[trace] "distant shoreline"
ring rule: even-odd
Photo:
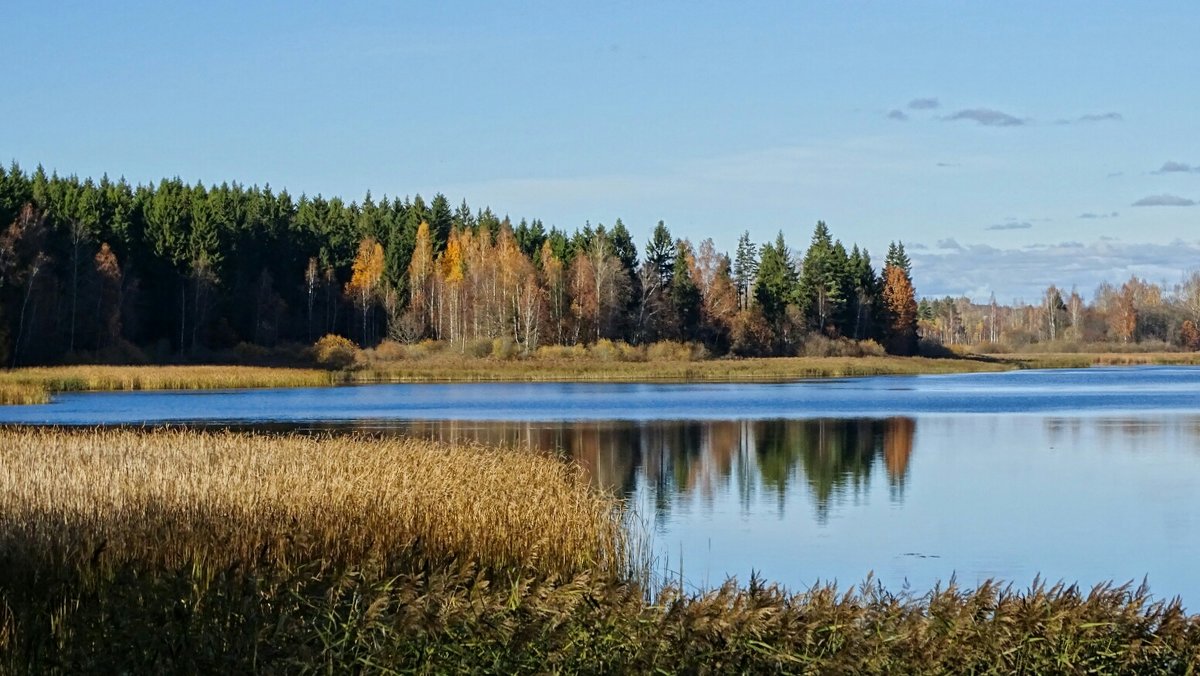
[[[97,391],[243,389],[289,387],[317,387],[350,384],[510,382],[783,382],[803,379],[994,372],[1021,369],[1132,365],[1200,365],[1200,353],[1059,353],[988,355],[947,358],[905,357],[793,357],[625,362],[594,359],[567,360],[538,358],[503,360],[486,357],[431,361],[407,360],[370,364],[345,370],[227,365],[110,366],[94,365],[31,367],[0,372],[0,404],[46,404],[55,393]]]

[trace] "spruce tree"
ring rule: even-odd
[[[765,319],[778,332],[786,316],[786,307],[796,301],[798,277],[782,232],[780,232],[773,244],[764,244],[761,251],[757,279],[755,286],[755,299],[761,308]]]
[[[738,297],[738,309],[749,309],[755,279],[758,269],[758,261],[755,246],[750,239],[749,232],[745,231],[739,238],[733,265],[733,276]]]

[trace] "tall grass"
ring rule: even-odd
[[[438,566],[454,560],[489,569],[562,576],[597,570],[615,571],[623,558],[623,538],[616,506],[592,491],[579,468],[530,452],[447,445],[416,439],[278,436],[179,431],[0,429],[0,556],[5,560],[48,560],[69,568],[91,560],[115,569],[127,564],[152,567],[211,566],[268,567],[315,560],[331,565]]]
[[[48,402],[53,393],[61,392],[113,390],[160,390],[175,389],[188,390],[275,387],[315,387],[332,385],[345,380],[344,374],[316,369],[216,365],[206,366],[127,366],[83,365],[78,366],[32,367],[0,372],[0,404],[39,404]]]
[[[577,467],[530,452],[409,440],[157,431],[73,431],[0,428],[0,673],[105,673],[390,672],[581,673],[1194,673],[1200,666],[1200,617],[1187,615],[1178,602],[1154,601],[1144,589],[1102,586],[1087,592],[1061,585],[1018,591],[988,582],[973,591],[948,586],[923,595],[893,594],[870,583],[846,592],[827,585],[795,594],[757,580],[688,595],[672,588],[649,589],[629,566],[619,504],[591,489]]]
[[[693,360],[610,361],[583,356],[578,358],[564,357],[536,357],[510,361],[463,357],[452,360],[370,362],[350,376],[358,382],[583,381],[646,382],[771,382],[810,378],[828,378],[883,375],[913,375],[1008,370],[1014,366],[993,360],[908,358],[880,356],[848,357],[789,357],[737,359]]]

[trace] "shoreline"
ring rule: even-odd
[[[326,370],[290,366],[200,365],[130,366],[87,365],[28,367],[0,372],[0,405],[32,405],[48,403],[54,394],[67,392],[161,390],[243,389],[405,383],[601,382],[634,383],[790,382],[794,380],[902,375],[937,375],[1035,369],[1087,368],[1095,366],[1200,365],[1200,353],[1025,353],[936,358],[920,357],[789,357],[650,362],[589,359],[569,360],[537,358],[502,360],[487,357],[375,362],[344,370]]]

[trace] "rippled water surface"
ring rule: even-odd
[[[698,586],[718,584],[729,574],[745,580],[752,570],[798,588],[823,579],[856,584],[871,571],[889,587],[922,590],[953,575],[968,586],[990,576],[1027,584],[1036,576],[1090,583],[1147,579],[1158,596],[1182,595],[1190,608],[1200,605],[1200,472],[1200,368],[1149,367],[913,377],[886,377],[774,384],[522,384],[378,385],[329,389],[65,394],[46,406],[0,407],[0,423],[96,424],[190,422],[216,425],[354,429],[531,445],[556,450],[584,466],[596,484],[625,496],[643,520],[657,554],[657,566]]]

